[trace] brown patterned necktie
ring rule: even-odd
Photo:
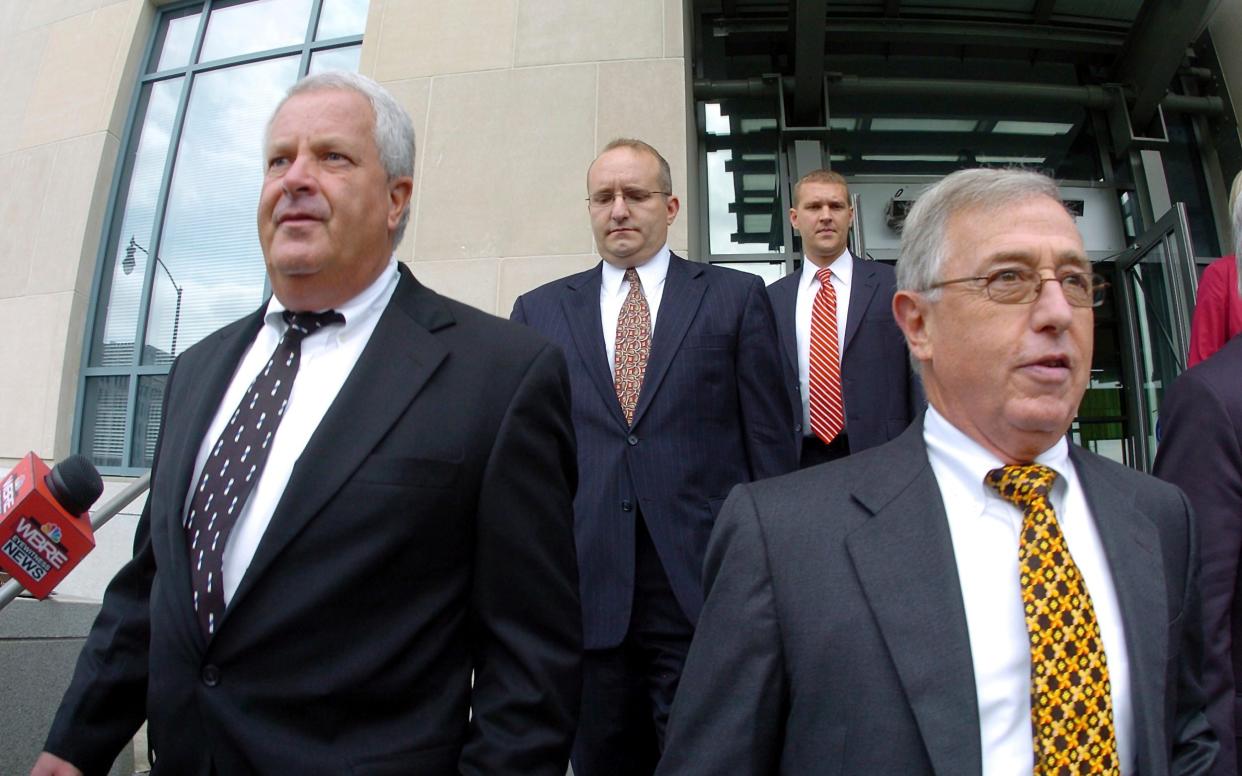
[[[625,271],[624,279],[629,283],[629,290],[618,316],[614,359],[615,373],[614,378],[616,393],[627,423],[632,424],[634,412],[639,396],[650,351],[651,331],[651,319],[649,306],[643,292],[640,279],[634,267]]]
[[[1031,656],[1031,705],[1035,775],[1119,774],[1109,674],[1099,626],[1086,584],[1071,556],[1048,497],[1057,473],[1043,465],[1013,465],[990,471],[984,481],[1004,499],[1024,510],[1019,547],[1020,581]]]
[[[831,269],[824,267],[817,271],[820,287],[813,300],[810,333],[808,376],[809,396],[808,403],[811,429],[824,444],[831,443],[844,428],[844,418],[838,342],[836,293],[831,281]]]

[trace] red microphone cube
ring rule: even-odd
[[[11,575],[38,599],[46,598],[59,583],[94,546],[93,532],[88,517],[69,515],[48,489],[45,479],[50,470],[34,453],[29,453],[0,482],[0,567]]]

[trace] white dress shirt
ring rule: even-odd
[[[821,286],[817,273],[820,268],[809,260],[804,259],[801,270],[795,314],[801,404],[802,408],[802,425],[805,435],[810,436],[814,434],[811,427],[809,409],[809,365],[811,320],[814,299]],[[832,273],[831,282],[836,293],[836,311],[838,350],[839,359],[843,353],[853,267],[853,256],[846,248],[829,267]]]
[[[618,318],[629,290],[630,283],[624,279],[625,271],[605,261],[602,265],[600,300],[602,329],[610,371],[615,381],[615,362],[616,334]],[[670,250],[666,244],[649,260],[636,268],[650,312],[651,334],[654,335],[657,314],[661,300],[670,260]]]
[[[387,267],[367,289],[337,309],[345,318],[345,323],[328,327],[302,340],[299,370],[285,412],[275,434],[266,463],[228,538],[223,555],[223,593],[226,606],[234,595],[267,528],[296,463],[359,358],[397,286],[399,276],[392,256]],[[269,301],[261,329],[242,358],[200,446],[191,483],[197,483],[210,451],[251,383],[266,364],[288,327],[281,316],[285,308],[274,296]],[[188,512],[194,489],[192,485],[183,506],[183,517]]]
[[[1030,650],[1021,597],[1018,556],[1022,511],[984,484],[986,472],[1004,465],[998,458],[947,421],[930,405],[925,416],[924,439],[945,506],[965,609],[978,704],[984,776],[1008,776],[1031,773],[1033,765],[1030,689]],[[1118,755],[1122,774],[1135,773],[1133,721],[1127,648],[1119,605],[1104,551],[1064,438],[1034,461],[1058,472],[1050,498],[1069,551],[1087,586],[1100,627],[1110,676]]]

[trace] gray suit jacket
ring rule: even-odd
[[[708,550],[705,581],[709,591],[673,709],[660,774],[880,774],[968,776],[982,773],[980,729],[966,619],[946,516],[922,438],[921,418],[892,443],[827,465],[735,488],[721,513]],[[1188,504],[1177,489],[1076,448],[1070,452],[1096,521],[1117,589],[1130,655],[1137,763],[1143,775],[1205,773],[1218,748],[1202,712],[1196,547]]]

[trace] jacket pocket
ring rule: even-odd
[[[449,488],[456,484],[462,468],[462,463],[438,459],[376,455],[370,455],[363,463],[353,478],[357,481],[366,483],[410,487],[439,488]]]

